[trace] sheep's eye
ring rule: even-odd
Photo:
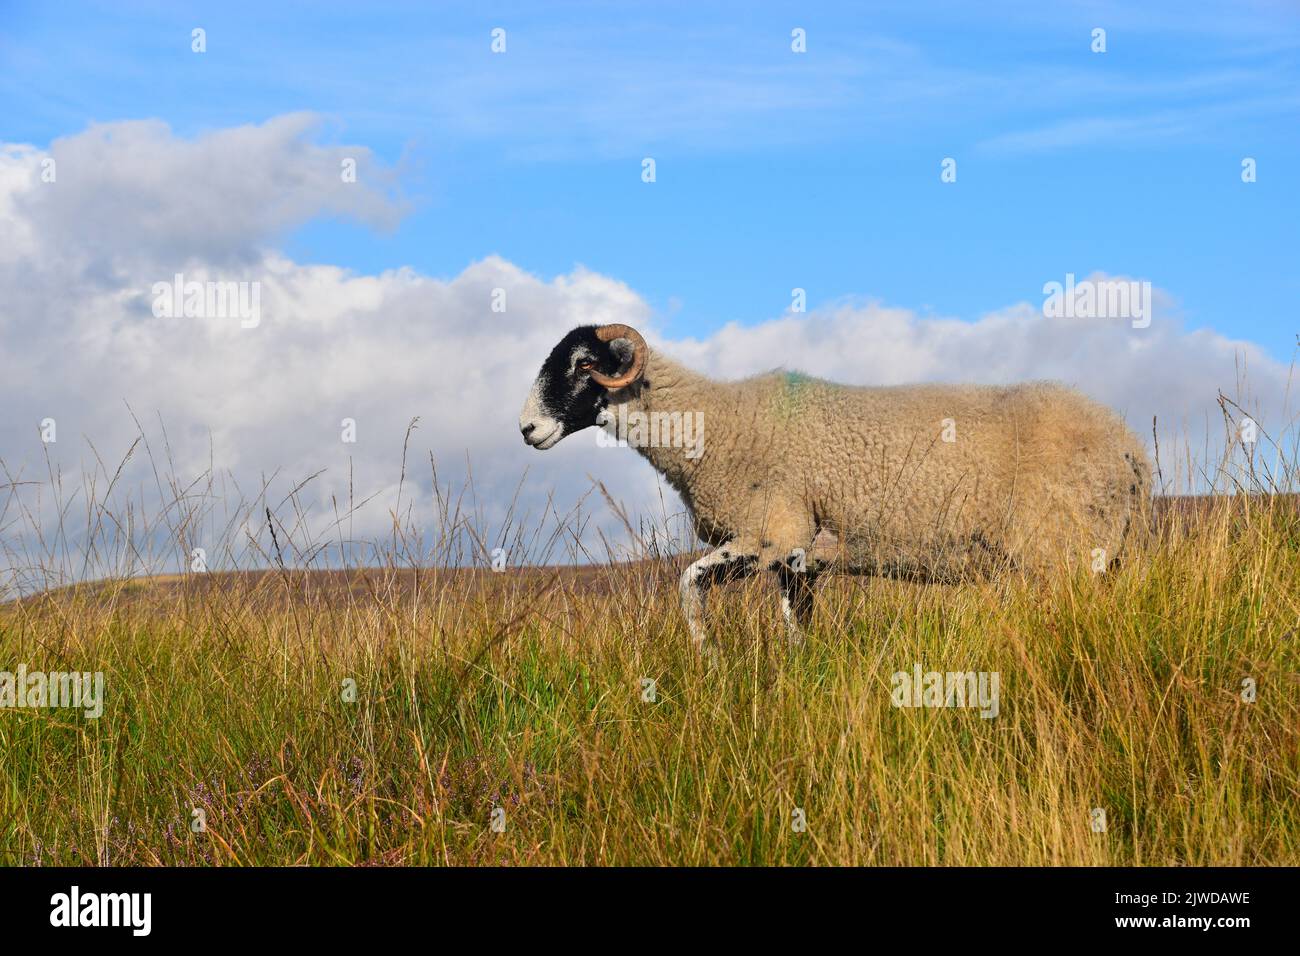
[[[577,368],[582,371],[587,371],[591,370],[594,366],[594,362],[590,361],[582,361],[578,363]]]

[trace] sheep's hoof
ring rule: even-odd
[[[711,641],[706,640],[695,643],[696,656],[707,668],[712,669],[716,668],[720,663],[720,653],[717,645]]]

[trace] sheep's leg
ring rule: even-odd
[[[815,530],[807,515],[797,509],[779,510],[774,508],[768,519],[764,537],[760,540],[759,567],[776,572],[782,594],[782,610],[786,625],[787,641],[793,645],[803,644],[805,629],[810,625],[813,606],[813,586],[818,568],[811,554]]]
[[[754,573],[756,562],[756,555],[753,551],[742,547],[733,542],[729,542],[694,562],[683,573],[680,580],[680,600],[692,640],[697,649],[703,651],[708,647],[708,634],[704,625],[705,595],[708,588],[720,581],[742,579]]]
[[[782,592],[782,610],[786,626],[787,642],[792,645],[804,644],[806,631],[811,624],[814,601],[814,585],[816,577],[815,573],[804,566],[802,570],[798,569],[800,565],[796,558],[791,564],[778,568],[777,573]]]

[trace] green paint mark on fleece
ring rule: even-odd
[[[779,417],[788,419],[797,416],[802,409],[806,395],[812,386],[822,384],[819,380],[800,372],[789,371],[782,374],[779,388],[775,397],[775,409]]]

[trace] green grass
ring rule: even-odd
[[[159,585],[70,589],[0,607],[0,669],[104,670],[108,701],[98,721],[65,710],[0,710],[0,860],[9,864],[621,864],[1294,865],[1300,862],[1300,558],[1294,510],[1218,508],[1106,576],[935,587],[877,580],[834,579],[821,586],[815,628],[805,648],[785,647],[772,584],[761,582],[716,591],[709,612],[722,652],[712,668],[692,650],[677,608],[672,566],[611,566],[590,576],[428,571],[418,598],[381,571],[375,587],[349,592],[290,571],[203,587],[198,575]],[[1001,713],[993,720],[964,709],[895,709],[890,700],[892,672],[922,669],[999,672]],[[1091,829],[1093,807],[1105,810],[1106,832]],[[656,701],[642,701],[642,679],[656,681]],[[1258,684],[1254,703],[1241,699],[1245,677]],[[505,810],[504,833],[490,827],[494,807]],[[195,809],[205,812],[206,832],[191,832]],[[357,682],[356,702],[342,699],[346,679]]]

